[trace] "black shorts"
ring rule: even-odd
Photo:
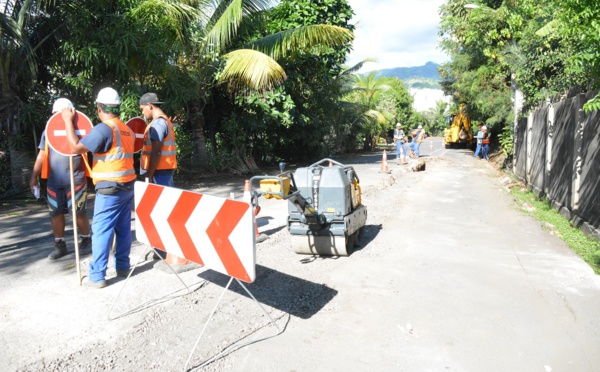
[[[72,199],[71,198],[71,187],[61,188],[54,188],[48,185],[47,188],[47,199],[50,216],[54,216],[62,214],[68,214],[71,210]],[[86,213],[87,201],[87,182],[85,181],[75,187],[76,214],[81,214]]]

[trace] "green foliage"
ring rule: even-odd
[[[511,158],[514,153],[514,129],[510,126],[505,126],[498,136],[499,140],[500,148],[503,155],[507,158]]]
[[[179,169],[191,169],[192,167],[193,139],[190,132],[178,125],[174,127],[177,144],[177,160]]]
[[[425,115],[424,119],[426,124],[425,127],[427,133],[434,136],[439,136],[443,135],[445,130],[449,127],[448,119],[449,117],[449,108],[447,103],[442,100],[436,101],[436,106],[428,111]]]

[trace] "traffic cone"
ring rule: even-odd
[[[329,167],[333,167],[333,164],[330,160],[329,163]]]
[[[190,263],[190,261],[171,254],[169,253],[167,253],[166,262],[170,265],[186,265]]]
[[[384,149],[382,157],[382,161],[381,168],[380,172],[390,173],[387,160],[387,154],[385,149]]]
[[[398,160],[398,162],[404,164],[408,164],[408,163],[405,152],[404,151],[404,147],[401,146],[400,149],[400,156]]]
[[[256,243],[260,243],[268,239],[268,236],[259,232],[257,223],[255,218],[255,223],[254,221],[255,227],[255,229]],[[262,208],[260,206],[256,206],[254,210],[254,213],[256,217]]]
[[[252,201],[250,187],[250,182],[249,180],[245,180],[243,200],[246,202],[251,203]],[[264,234],[260,234],[257,223],[256,218],[255,219],[254,223],[255,227],[255,231],[256,241],[258,243],[265,241],[268,237],[268,236]],[[261,207],[257,205],[253,206],[254,210],[254,216],[256,217],[259,213],[261,211]]]
[[[244,191],[243,196],[243,200],[246,202],[250,203],[251,201],[250,185],[250,181],[249,180],[245,180]]]

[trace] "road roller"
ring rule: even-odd
[[[291,237],[291,245],[294,251],[299,254],[334,256],[348,256],[355,246],[360,246],[360,241],[367,218],[367,208],[363,204],[359,178],[352,166],[348,166],[329,158],[325,158],[307,167],[298,168],[293,172],[289,171],[285,172],[280,164],[281,173],[275,176],[256,176],[251,179],[254,200],[261,196],[268,198],[275,198],[289,201],[287,227]]]

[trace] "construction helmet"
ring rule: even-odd
[[[482,127],[483,130],[487,130],[487,128],[485,125],[483,126]]]
[[[53,103],[52,113],[57,113],[61,111],[65,108],[74,108],[74,107],[71,101],[65,98],[59,98]]]
[[[102,88],[97,96],[96,103],[100,103],[105,105],[112,106],[120,105],[121,101],[119,96],[117,92],[112,88]]]

